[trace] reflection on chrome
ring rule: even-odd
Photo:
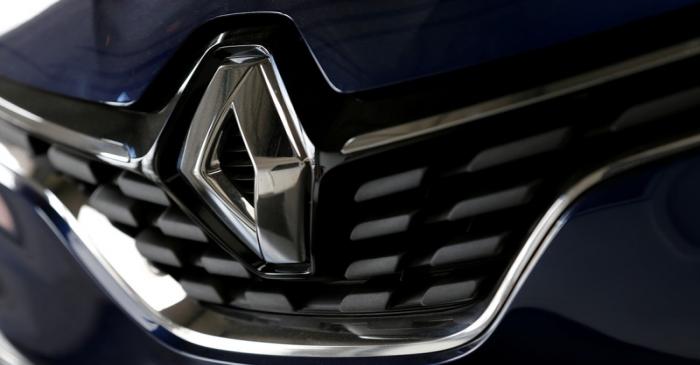
[[[32,363],[21,354],[18,349],[17,350],[1,332],[0,334],[0,365],[31,365]]]
[[[8,146],[4,144],[0,144],[0,162],[5,168],[9,169],[14,172],[20,174],[24,172],[22,169],[23,168],[19,161],[17,156],[11,152],[12,146]],[[15,189],[15,180],[13,176],[8,174],[0,174],[0,184],[4,185],[10,189]]]
[[[164,310],[185,299],[186,294],[178,282],[168,275],[159,272],[147,262],[145,258],[138,252],[134,238],[130,237],[113,226],[106,217],[91,207],[82,205],[77,217],[78,222],[84,231],[86,238],[93,242],[95,247],[115,271],[119,273],[132,290],[148,304],[153,310],[158,311]]]

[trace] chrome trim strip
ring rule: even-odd
[[[660,66],[692,57],[700,54],[700,38],[689,41],[605,67],[528,90],[512,94],[451,111],[395,126],[359,135],[348,140],[341,149],[342,154],[351,154],[429,134],[498,114],[544,101],[616,80]]]
[[[191,299],[182,297],[181,289],[174,285],[175,292],[157,296],[157,300],[143,294],[140,281],[150,278],[125,275],[123,267],[119,269],[114,257],[88,234],[89,229],[97,230],[97,234],[104,240],[102,228],[98,223],[101,219],[86,221],[85,213],[75,206],[70,209],[50,190],[53,179],[32,172],[33,160],[24,158],[15,158],[6,152],[12,148],[0,148],[0,184],[21,194],[36,194],[30,197],[45,214],[48,222],[68,229],[56,230],[68,249],[80,259],[117,302],[147,330],[165,341],[171,342],[175,339],[188,344],[194,344],[207,351],[218,350],[223,357],[227,353],[241,353],[271,356],[342,357],[364,356],[369,357],[421,354],[447,350],[466,345],[472,351],[493,332],[530,272],[566,221],[565,213],[577,198],[594,186],[615,175],[648,162],[700,146],[700,133],[614,162],[591,173],[574,185],[556,200],[540,220],[511,265],[507,269],[505,277],[483,312],[470,325],[448,332],[444,331],[436,338],[373,336],[352,331],[354,324],[347,326],[351,333],[339,337],[323,332],[306,332],[302,329],[291,327],[292,332],[284,332],[279,319],[265,323],[262,314],[254,319],[258,326],[252,332],[243,318],[226,316],[207,310]],[[172,302],[165,303],[163,298],[168,298]],[[160,276],[150,270],[150,275]],[[160,290],[170,290],[167,285]],[[453,325],[460,323],[447,321]]]
[[[22,353],[0,332],[0,365],[30,365],[33,363],[21,354]]]
[[[33,114],[3,98],[0,98],[0,119],[14,125],[19,128],[41,136],[49,137],[58,141],[63,144],[71,146],[78,146],[81,150],[94,155],[108,162],[113,162],[119,165],[125,164],[131,162],[131,157],[129,149],[127,145],[111,140],[92,137],[72,130]]]
[[[82,109],[72,113],[65,105],[66,101],[54,95],[45,96],[55,103],[61,103],[62,110],[68,110],[61,120],[52,120],[48,116],[27,110],[24,99],[20,102],[11,100],[13,95],[3,95],[0,99],[0,120],[45,139],[78,149],[112,165],[132,170],[139,170],[154,178],[151,163],[155,146],[162,130],[196,71],[207,57],[226,41],[223,33],[209,44],[207,48],[183,81],[175,94],[162,109],[154,113],[146,113],[115,107],[104,106],[81,100],[74,100],[70,102],[93,111],[102,110],[100,116],[114,116],[109,129],[94,128],[95,124],[104,121],[89,119],[94,116],[86,115]],[[101,108],[110,108],[106,112]]]

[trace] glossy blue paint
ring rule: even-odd
[[[598,0],[581,1],[559,0],[507,0],[495,1],[419,0],[380,2],[374,1],[263,0],[177,1],[103,0],[99,1],[59,0],[46,9],[37,9],[24,18],[12,15],[21,7],[15,2],[0,3],[0,13],[8,14],[0,26],[6,32],[0,36],[0,75],[40,88],[69,96],[96,101],[128,103],[137,99],[191,31],[215,17],[254,12],[277,12],[289,17],[295,22],[330,82],[338,89],[345,92],[369,89],[469,66],[561,42],[593,32],[679,8],[698,0],[620,0],[616,1]]]

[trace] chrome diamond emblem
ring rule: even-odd
[[[179,168],[189,182],[204,198],[206,202],[244,242],[252,250],[269,264],[292,264],[305,262],[307,258],[306,244],[308,231],[309,195],[311,184],[314,148],[306,136],[297,118],[272,58],[264,48],[255,46],[225,47],[230,55],[216,71],[196,110],[186,140]],[[231,134],[235,134],[250,160],[240,161],[242,168],[246,162],[252,166],[254,185],[253,194],[245,194],[242,186],[227,169],[237,168],[226,162],[227,145],[231,139]],[[229,123],[237,124],[233,130]]]

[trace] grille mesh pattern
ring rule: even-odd
[[[444,305],[470,299],[474,302],[487,298],[538,220],[561,193],[584,174],[611,160],[697,130],[695,120],[700,102],[700,92],[681,81],[652,83],[657,87],[636,90],[632,93],[622,93],[616,84],[505,113],[434,136],[358,156],[324,174],[319,191],[314,256],[319,275],[362,281],[380,298],[390,291],[390,298],[373,309],[386,310]],[[405,292],[401,288],[420,288],[424,290]],[[629,83],[635,85],[640,81],[632,79]],[[677,87],[689,87],[679,93]]]

